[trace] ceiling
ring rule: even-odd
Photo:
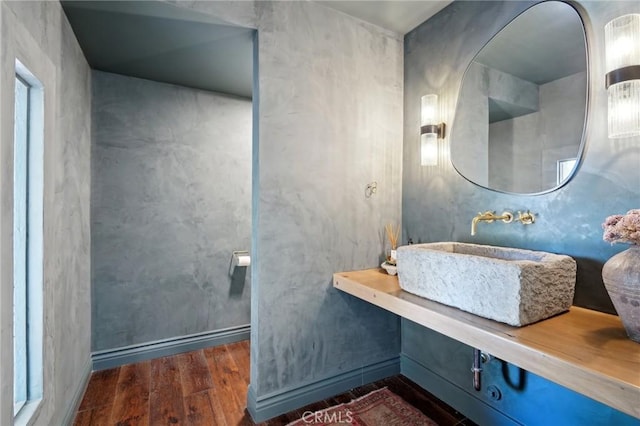
[[[445,7],[453,1],[451,0],[423,0],[419,1],[409,0],[354,0],[350,1],[336,0],[316,0],[315,2],[358,18],[362,20],[403,35],[409,32]]]
[[[159,1],[63,1],[62,5],[90,66],[98,70],[250,98],[252,91],[253,47],[254,30],[241,27],[227,25],[213,17]]]
[[[117,1],[61,0],[62,5],[90,66],[98,70],[250,98],[252,93],[253,47],[254,30],[230,25],[214,17],[161,1],[137,0]],[[316,1],[318,3],[398,33],[405,34],[446,6],[451,1]]]
[[[560,2],[544,2],[532,7],[520,15],[495,36],[481,51],[475,59],[475,61],[539,85],[586,70],[586,45],[583,27],[579,15],[570,5]]]
[[[250,98],[252,94],[253,46],[255,30],[231,25],[212,16],[158,0],[95,1],[91,0],[62,0],[62,5],[90,65],[93,69]],[[576,72],[585,67],[584,36],[580,21],[572,7],[560,2],[545,2],[543,7],[534,7],[516,19],[518,25],[509,25],[484,48],[476,60],[521,78],[540,84]],[[317,3],[400,34],[405,34],[447,6],[452,1],[366,0],[316,0]],[[563,57],[563,61],[548,60],[549,51],[552,57]],[[575,25],[567,25],[567,20],[572,20]]]

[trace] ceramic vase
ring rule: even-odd
[[[640,246],[633,245],[626,250],[617,254],[608,260],[603,267],[602,274],[604,283],[609,295],[630,339],[636,342],[640,343]]]

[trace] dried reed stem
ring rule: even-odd
[[[398,228],[394,230],[394,225],[392,224],[388,224],[386,225],[385,226],[385,231],[391,245],[391,249],[394,250],[397,248],[398,237],[399,237],[400,228],[398,225]]]

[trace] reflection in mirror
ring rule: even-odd
[[[484,187],[503,192],[527,194],[547,192],[567,182],[576,170],[581,154],[587,99],[587,60],[584,28],[577,12],[570,5],[557,1],[549,1],[532,6],[506,26],[482,49],[469,66],[464,76],[451,135],[451,159],[459,173],[472,182]]]

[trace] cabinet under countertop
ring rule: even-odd
[[[632,341],[627,336],[621,322],[617,316],[574,306],[567,312],[525,327],[514,327],[468,313],[403,291],[399,286],[397,276],[389,276],[382,268],[357,271],[334,273],[333,284],[335,288],[473,347],[589,397],[640,419],[640,344]]]

